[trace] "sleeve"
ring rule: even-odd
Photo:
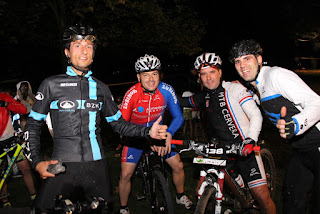
[[[4,93],[2,94],[5,95],[1,97],[1,101],[2,100],[8,103],[8,106],[6,107],[8,110],[17,114],[25,114],[27,113],[27,109],[23,104],[16,100],[8,94]]]
[[[172,118],[172,120],[167,130],[172,136],[174,135],[176,131],[180,128],[184,121],[183,115],[179,104],[178,99],[175,93],[173,88],[170,85],[170,93],[168,90],[167,93],[168,95],[166,96],[168,108],[171,114]]]
[[[193,94],[193,95],[189,97],[183,97],[179,95],[177,96],[179,103],[181,107],[187,107],[201,109],[202,105],[202,99],[204,100],[202,93]]]
[[[121,111],[117,108],[117,104],[114,102],[113,97],[108,87],[105,84],[104,93],[105,91],[104,98],[104,103],[102,111],[107,121],[111,126],[115,132],[119,133],[120,135],[132,137],[149,137],[149,132],[150,128],[137,125],[136,125],[125,120],[122,115]]]
[[[235,90],[238,95],[239,103],[244,112],[247,116],[248,117],[250,122],[248,132],[245,136],[257,141],[262,127],[263,118],[260,110],[249,91],[243,86],[241,84],[237,84],[236,90]]]
[[[26,157],[30,160],[32,167],[35,168],[39,162],[43,161],[40,149],[40,142],[41,128],[44,123],[45,119],[50,107],[51,96],[49,86],[49,82],[46,78],[41,84],[38,90],[35,102],[29,115],[27,122],[25,136],[26,147],[25,150]]]
[[[276,91],[295,105],[295,106],[300,112],[292,116],[292,118],[296,123],[296,135],[301,135],[314,125],[320,120],[320,96],[311,89],[298,75],[291,71],[282,68],[281,72],[272,72],[271,75],[273,87]]]

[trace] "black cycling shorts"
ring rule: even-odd
[[[253,152],[247,157],[237,157],[235,163],[243,179],[248,185],[250,189],[259,186],[267,184],[263,163],[261,158],[260,153],[257,153]]]
[[[82,162],[72,162],[62,163],[65,165],[66,169],[65,173],[58,174],[56,177],[44,179],[42,184],[35,200],[35,209],[46,210],[53,209],[55,205],[55,200],[57,195],[61,195],[65,198],[70,199],[73,203],[85,201],[88,197],[101,197],[107,201],[111,199],[111,184],[108,163],[106,159],[103,159],[98,161]]]

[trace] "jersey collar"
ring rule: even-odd
[[[70,76],[78,76],[75,72],[71,67],[72,66],[67,66],[67,69],[66,74]],[[91,76],[92,72],[90,69],[88,72],[84,77],[88,77],[87,78]]]

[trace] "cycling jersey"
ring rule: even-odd
[[[34,167],[42,160],[40,152],[40,127],[44,122],[49,111],[51,116],[54,133],[54,145],[52,159],[60,159],[64,162],[74,162],[95,161],[105,158],[102,146],[102,141],[100,135],[100,129],[99,125],[101,120],[100,111],[115,131],[122,135],[131,136],[147,136],[149,132],[149,128],[134,125],[124,120],[114,101],[111,93],[108,87],[103,83],[97,79],[91,76],[92,72],[90,70],[85,76],[78,76],[69,65],[66,73],[49,77],[42,82],[36,95],[36,99],[28,119],[26,139],[27,145],[26,152]]]
[[[124,119],[133,123],[144,126],[149,127],[153,124],[158,117],[163,115],[167,106],[173,118],[167,130],[173,137],[175,132],[179,129],[183,122],[183,118],[179,104],[173,88],[169,85],[160,81],[159,85],[154,94],[149,93],[145,92],[141,86],[141,83],[137,83],[128,90],[125,95],[122,103],[120,109]]]
[[[241,84],[228,82],[223,81],[216,89],[212,90],[207,89],[199,93],[193,95],[187,99],[181,99],[181,106],[189,106],[205,110],[209,122],[212,129],[212,133],[213,137],[217,138],[219,143],[226,144],[230,144],[241,143],[246,138],[251,138],[257,142],[262,124],[262,116],[260,111],[249,91],[243,86]],[[266,185],[266,181],[260,154],[256,155],[253,153],[246,157],[237,158],[237,163],[240,168],[240,171],[244,179],[248,184],[249,188],[253,188],[262,185]]]
[[[144,91],[140,83],[138,83],[133,86],[127,91],[125,95],[122,103],[120,109],[124,119],[133,123],[143,126],[150,127],[159,116],[163,116],[167,106],[172,116],[172,120],[167,130],[172,136],[179,129],[183,122],[183,117],[182,112],[173,88],[169,85],[165,83],[160,82],[158,87],[155,92],[152,94]],[[125,146],[123,149],[121,161],[124,162],[128,162],[137,163],[140,158],[142,153],[142,149]],[[172,152],[165,158],[169,158],[177,154],[176,152]]]
[[[300,77],[291,71],[283,68],[263,66],[257,78],[256,83],[257,88],[260,94],[261,102],[264,111],[275,125],[280,118],[280,111],[282,106],[287,107],[287,116],[292,118],[296,124],[295,136],[292,140],[292,146],[295,148],[306,148],[319,143],[320,135],[320,110],[320,97],[315,92],[311,90],[307,84],[302,81]],[[309,131],[305,133],[308,129]]]
[[[221,142],[228,143],[238,143],[249,137],[256,141],[257,141],[262,125],[262,116],[260,111],[248,90],[240,84],[223,81],[216,90],[210,90],[206,89],[205,91],[192,95],[187,101],[185,99],[181,101],[182,106],[188,106],[205,110],[208,120],[213,131],[212,135]]]
[[[27,110],[25,106],[21,103],[17,101],[7,93],[0,92],[0,100],[4,101],[9,103],[7,107],[0,107],[0,141],[5,140],[13,136],[14,134],[14,129],[11,121],[12,121],[10,114],[10,111],[20,114],[26,114]]]

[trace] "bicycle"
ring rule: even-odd
[[[151,209],[153,214],[173,214],[173,205],[168,185],[166,175],[164,163],[164,157],[159,157],[152,151],[144,151],[139,162],[135,171],[135,175],[141,179],[142,188],[142,192],[143,192],[141,196],[137,196],[137,200],[143,200],[148,199],[151,205]]]
[[[0,167],[1,176],[0,187],[0,192],[2,189],[4,184],[7,179],[7,178],[10,173],[11,169],[17,158],[23,148],[24,142],[18,137],[15,136],[0,142],[0,152],[3,151],[0,155],[0,162],[1,160]],[[7,158],[8,154],[11,160],[8,163]]]
[[[200,179],[198,184],[197,193],[199,198],[195,212],[195,214],[203,214],[211,213],[220,214],[222,211],[222,207],[226,208],[225,213],[231,213],[229,207],[233,205],[233,211],[238,212],[249,211],[249,213],[259,213],[259,205],[254,200],[246,184],[244,184],[240,174],[238,174],[240,177],[235,178],[227,167],[228,156],[232,154],[237,154],[237,149],[236,145],[225,146],[220,148],[213,148],[209,143],[203,144],[195,142],[191,140],[173,140],[173,144],[182,144],[190,147],[187,149],[183,149],[179,152],[194,150],[198,157],[194,157],[193,163],[197,164],[201,164],[203,168],[200,172]],[[270,151],[265,148],[260,150],[260,146],[254,146],[254,152],[260,152],[261,157],[265,168],[267,183],[270,192],[271,198],[274,196],[275,182],[274,184],[275,176],[275,167],[274,160]],[[258,145],[262,145],[260,141]],[[226,185],[224,187],[224,181]]]

